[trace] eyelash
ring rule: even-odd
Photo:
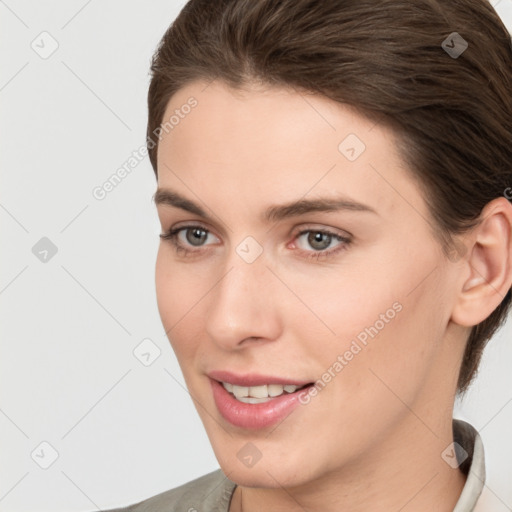
[[[331,237],[342,243],[333,249],[316,251],[307,251],[299,249],[299,253],[306,253],[305,258],[309,260],[314,259],[318,261],[320,259],[330,258],[339,252],[346,249],[352,241],[350,237],[345,237],[331,231],[324,229],[313,229],[305,229],[297,233],[294,240],[307,233],[320,233]],[[159,235],[162,240],[169,240],[172,244],[177,254],[180,254],[186,257],[190,257],[203,251],[200,249],[188,249],[182,246],[177,240],[179,232],[190,229],[199,229],[204,231],[208,234],[211,231],[200,225],[185,225],[170,230],[163,234]]]

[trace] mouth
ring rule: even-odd
[[[300,398],[302,393],[307,393],[308,388],[314,385],[314,382],[296,381],[268,376],[252,375],[239,376],[228,372],[213,372],[208,374],[215,404],[221,416],[232,425],[246,429],[259,429],[267,427],[282,421],[301,403]]]
[[[312,383],[305,384],[301,386],[289,384],[285,385],[279,384],[266,384],[255,386],[241,386],[226,382],[221,381],[220,383],[228,393],[240,402],[250,404],[257,404],[269,402],[275,398],[285,395],[289,395],[306,388],[312,384]]]

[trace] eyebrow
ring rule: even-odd
[[[302,199],[284,204],[274,205],[270,205],[263,213],[262,219],[267,222],[273,222],[296,216],[314,212],[331,212],[345,210],[377,213],[372,207],[345,197],[337,197],[333,198],[325,197],[326,198],[306,199]],[[175,191],[164,188],[158,188],[153,197],[156,206],[161,205],[176,207],[206,219],[211,219],[210,215],[206,213],[204,209],[197,204]]]

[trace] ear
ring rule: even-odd
[[[505,297],[512,285],[512,204],[504,196],[493,200],[487,204],[481,212],[479,224],[472,230],[472,234],[465,240],[468,244],[461,271],[461,284],[451,319],[456,324],[470,327],[478,324],[487,318],[499,305]]]

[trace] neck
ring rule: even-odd
[[[369,454],[335,472],[328,473],[304,485],[286,488],[253,488],[237,486],[231,503],[230,512],[254,512],[264,510],[276,512],[302,512],[306,510],[313,512],[365,512],[370,509],[385,512],[429,512],[433,510],[441,512],[452,512],[465,484],[466,477],[458,468],[452,469],[440,455],[453,440],[451,417],[442,425],[427,426],[412,414],[408,414],[400,427],[394,430],[391,436],[381,443]]]

